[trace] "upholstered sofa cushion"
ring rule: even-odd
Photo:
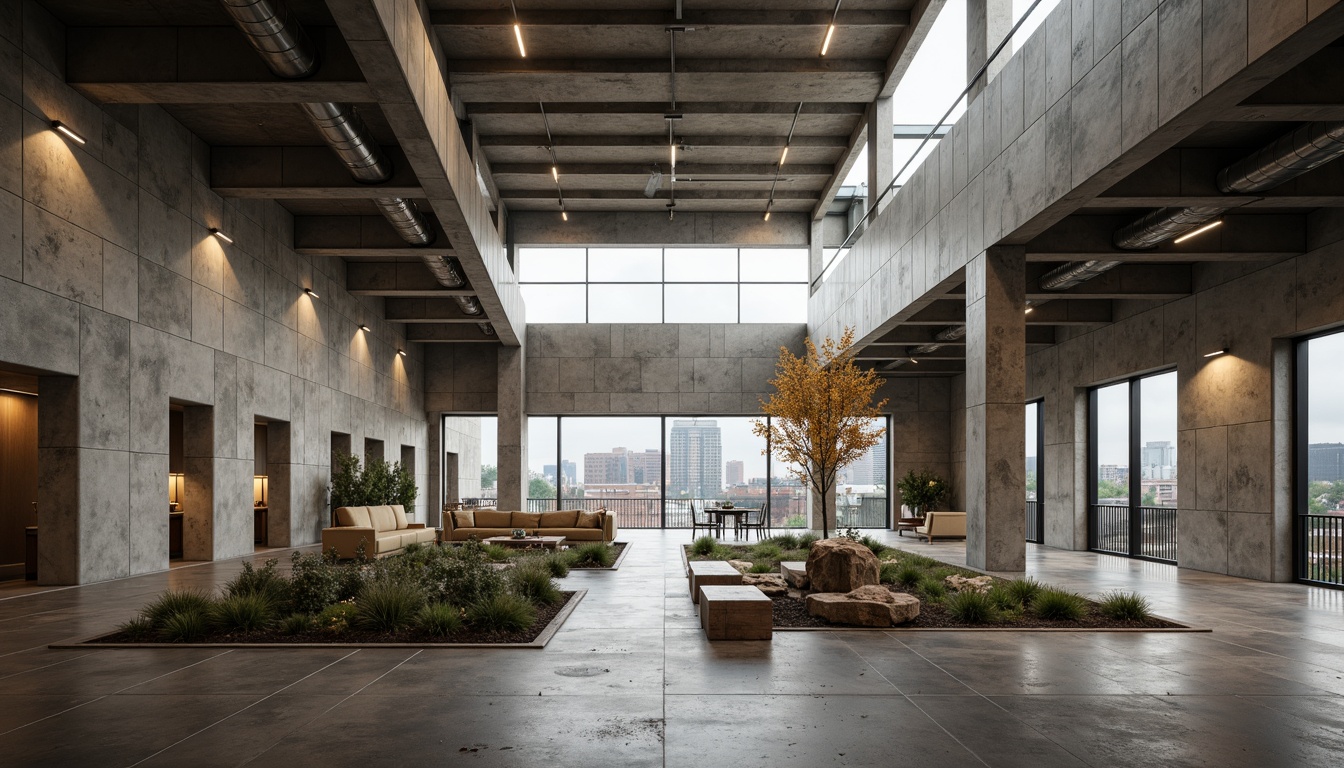
[[[576,527],[581,529],[590,528],[601,528],[602,513],[596,512],[580,511],[577,518]]]
[[[453,527],[458,528],[475,528],[475,510],[458,510],[451,513],[453,518]]]
[[[542,528],[573,528],[577,525],[576,521],[579,513],[577,510],[561,510],[563,511],[541,513],[539,527]]]
[[[394,531],[398,529],[397,520],[395,514],[390,506],[372,506],[368,508],[373,526],[381,532]]]
[[[343,527],[373,527],[367,507],[357,506],[355,507],[341,507],[336,510],[338,524]]]
[[[401,505],[391,505],[390,508],[392,510],[396,523],[396,528],[400,530],[408,527],[409,522],[403,506]]]
[[[539,527],[542,515],[541,513],[519,512],[513,512],[511,515],[510,525],[515,528],[522,528],[530,531]]]
[[[512,516],[510,512],[506,511],[477,509],[475,512],[475,525],[484,528],[501,528],[508,529],[512,523]]]

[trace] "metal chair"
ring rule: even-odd
[[[743,538],[748,538],[751,530],[756,530],[758,541],[771,536],[770,518],[768,504],[759,509],[747,511],[740,526],[742,531]]]
[[[719,533],[719,525],[712,515],[705,511],[703,502],[698,500],[691,500],[691,507],[692,535],[693,541],[696,537],[696,531],[701,528],[708,529],[713,529],[716,537]]]

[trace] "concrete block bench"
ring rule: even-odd
[[[704,585],[699,588],[701,624],[709,640],[772,640],[772,600],[753,586]]]
[[[694,603],[699,604],[699,591],[702,586],[709,585],[734,586],[742,584],[742,574],[735,568],[723,561],[692,561],[687,564],[691,598]]]

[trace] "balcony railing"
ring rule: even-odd
[[[1131,508],[1126,505],[1092,505],[1094,541],[1092,550],[1127,556],[1134,556],[1175,563],[1178,552],[1178,513],[1175,507],[1137,507],[1140,517],[1138,547],[1132,545]]]
[[[1177,509],[1172,507],[1146,507],[1140,507],[1142,531],[1141,548],[1140,554],[1145,557],[1175,563],[1177,559],[1178,544]]]
[[[701,499],[681,498],[567,498],[558,500],[553,498],[528,498],[527,512],[553,511],[560,508],[593,511],[603,508],[615,514],[618,528],[689,528],[691,524],[691,505],[694,500],[710,507],[728,501],[741,508],[759,508],[767,501],[761,496],[730,494],[722,497]],[[872,528],[888,527],[886,496],[863,496],[854,503],[837,505],[837,527]],[[775,493],[770,496],[771,528],[803,528],[807,526],[807,498],[793,489]],[[476,497],[460,500],[467,507],[494,507],[498,499],[491,497]]]
[[[1042,532],[1039,528],[1038,521],[1038,500],[1027,500],[1025,505],[1026,525],[1026,532],[1025,537],[1027,541],[1039,543],[1042,539]]]
[[[1130,552],[1130,508],[1126,505],[1093,505],[1093,527],[1095,540],[1092,548],[1098,551],[1128,556]]]
[[[1299,532],[1301,553],[1299,578],[1304,580],[1344,586],[1344,515],[1300,515]]]

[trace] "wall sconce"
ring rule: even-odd
[[[220,229],[212,227],[208,230],[210,234],[222,241],[229,244],[233,244],[234,240],[222,232]]]
[[[263,507],[268,506],[268,476],[264,475],[256,475],[254,478],[254,506],[259,507]]]
[[[181,473],[169,473],[169,491],[170,511],[178,511],[184,494],[185,474]]]
[[[371,333],[371,328],[366,324],[361,324],[359,327],[361,331],[367,333]]]
[[[1203,356],[1206,358],[1211,358],[1227,354],[1229,353],[1230,349],[1226,347],[1207,353]]]
[[[320,298],[318,293],[317,293],[311,288],[304,288],[304,292],[311,298],[316,299]]]
[[[51,125],[52,129],[66,136],[81,145],[86,144],[86,140],[80,135],[74,131],[68,126],[57,120],[52,120]]]
[[[406,351],[403,349],[399,348],[397,351],[398,355],[403,356],[401,357],[406,357],[407,355]]]

